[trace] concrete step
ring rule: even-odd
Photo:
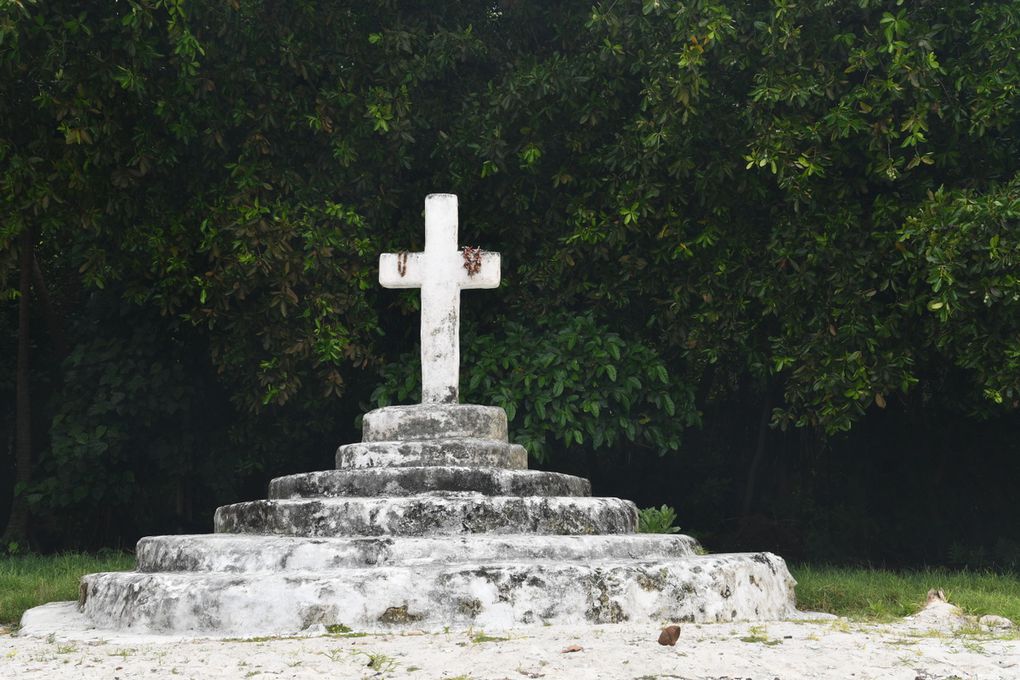
[[[214,572],[180,573],[100,573],[83,577],[83,613],[100,629],[130,630],[137,633],[211,633],[228,636],[278,635],[297,632],[315,624],[346,625],[357,631],[396,629],[439,630],[446,626],[478,628],[493,632],[524,624],[567,624],[648,621],[658,625],[670,621],[707,622],[780,619],[793,613],[793,582],[782,559],[768,553],[684,557],[654,561],[597,560],[592,562],[531,561],[496,563],[467,563],[304,572],[226,574]]]
[[[464,404],[429,404],[384,407],[367,412],[363,418],[363,441],[421,440],[459,438],[492,439],[507,442],[507,419],[505,411],[498,407]]]
[[[417,536],[484,533],[507,534],[610,534],[635,533],[637,524],[637,508],[632,502],[614,498],[570,497],[517,497],[446,493],[390,498],[346,498],[254,501],[223,506],[216,510],[214,524],[216,533],[274,534],[310,537],[337,536]]]
[[[463,438],[446,438],[417,441],[377,441],[354,443],[340,446],[336,453],[336,469],[355,469],[389,467],[452,466],[471,467],[492,467],[510,469],[527,469],[527,452],[522,446],[493,439]]]
[[[430,466],[424,467],[375,468],[331,470],[290,475],[272,480],[269,487],[269,499],[357,496],[404,496],[433,491],[474,492],[495,496],[590,496],[590,483],[587,479],[551,472],[489,468],[474,468],[459,466]]]
[[[540,561],[590,562],[600,560],[663,560],[695,555],[699,545],[692,537],[678,535],[642,534],[599,536],[473,535],[430,538],[360,537],[320,538],[223,534],[145,537],[136,546],[137,570],[143,572],[209,571],[230,573],[310,571],[314,572],[375,566],[426,566],[435,564]]]

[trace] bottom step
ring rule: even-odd
[[[496,631],[526,624],[606,623],[633,620],[710,622],[783,619],[794,611],[794,584],[783,560],[770,553],[743,553],[685,557],[656,561],[471,563],[341,569],[318,572],[254,573],[106,573],[87,575],[82,582],[83,613],[97,628],[144,633],[208,633],[231,636],[293,634],[315,624],[342,624],[360,632],[398,627],[428,630],[473,626]]]

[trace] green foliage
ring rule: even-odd
[[[315,64],[300,53],[305,47],[346,42],[327,31],[312,3],[295,4],[273,18],[268,7],[202,3],[129,2],[81,11],[66,4],[6,3],[0,28],[0,65],[12,90],[4,100],[5,127],[0,133],[0,155],[7,163],[4,178],[5,236],[34,222],[45,250],[91,289],[115,289],[124,301],[163,313],[169,325],[199,326],[208,340],[208,353],[240,405],[253,410],[287,401],[303,390],[318,397],[341,394],[345,381],[340,369],[363,362],[374,324],[365,296],[349,294],[370,286],[368,227],[336,188],[343,180],[328,171],[338,165],[327,138],[303,122],[310,108],[343,97],[334,89],[343,58]],[[314,91],[312,80],[331,80],[330,93]],[[347,127],[340,116],[326,126]],[[308,178],[330,177],[319,186]],[[289,55],[281,62],[276,55],[281,48]]]
[[[146,504],[138,498],[156,492],[156,488],[140,488],[136,476],[140,466],[151,466],[155,476],[170,484],[162,488],[164,493],[181,478],[180,461],[172,459],[174,453],[194,448],[187,409],[194,397],[193,387],[187,384],[183,365],[157,353],[159,345],[151,342],[150,329],[141,327],[134,338],[94,338],[91,342],[77,345],[66,360],[63,374],[65,382],[51,424],[50,450],[43,462],[42,479],[27,491],[31,503],[72,518],[93,507],[107,507],[115,511],[127,511],[134,506],[136,512]]]
[[[508,320],[500,324],[498,334],[466,334],[463,353],[471,358],[462,371],[463,400],[473,403],[491,403],[506,409],[514,441],[523,444],[538,461],[546,458],[557,441],[563,446],[586,446],[596,450],[628,444],[645,447],[660,453],[680,448],[678,420],[686,427],[697,422],[699,416],[693,405],[694,396],[686,386],[672,382],[665,364],[655,351],[638,341],[626,341],[587,314],[578,316],[559,315],[539,320],[534,328]],[[378,406],[388,405],[390,394],[400,401],[416,401],[420,395],[420,363],[416,353],[407,353],[382,369],[383,381],[372,396]]]
[[[351,628],[343,624],[333,624],[325,626],[326,630],[328,634],[334,635],[347,634],[352,632]]]
[[[420,243],[420,197],[450,184],[462,195],[471,236],[500,247],[507,263],[507,319],[537,329],[582,308],[658,353],[677,386],[718,399],[741,385],[782,388],[774,423],[845,431],[871,407],[909,396],[917,382],[939,383],[948,364],[968,372],[972,388],[958,398],[968,408],[1011,407],[1018,385],[1013,363],[1009,226],[1016,223],[1015,50],[1020,43],[1018,3],[787,3],[736,5],[707,0],[694,3],[529,4],[439,3],[427,15],[406,7],[320,7],[315,3],[120,3],[81,10],[62,3],[7,3],[0,24],[0,64],[8,84],[0,131],[5,241],[32,224],[49,256],[91,289],[115,288],[126,302],[156,309],[172,324],[195,325],[207,339],[207,352],[237,403],[247,409],[341,395],[358,371],[396,348],[381,340],[373,267],[377,251]],[[568,445],[599,434],[578,423],[556,435]],[[694,419],[681,416],[660,440],[671,443]],[[972,340],[984,333],[992,340],[975,355]],[[974,261],[976,241],[989,257]]]
[[[585,18],[560,16],[557,48],[512,68],[465,108],[462,139],[475,154],[450,152],[458,179],[481,194],[507,197],[475,220],[494,225],[507,220],[540,238],[516,272],[539,293],[561,302],[530,300],[531,310],[558,304],[590,305],[633,321],[684,379],[706,395],[720,398],[741,385],[765,392],[770,384],[782,388],[774,425],[818,428],[832,434],[849,428],[873,405],[882,408],[894,397],[907,400],[922,379],[937,392],[947,365],[959,365],[966,339],[951,347],[936,340],[963,330],[927,310],[931,295],[920,259],[902,266],[910,251],[900,238],[901,226],[932,203],[937,189],[981,195],[1013,194],[1016,106],[1008,93],[1019,75],[1004,46],[1020,44],[1016,2],[984,6],[920,3],[886,12],[883,3],[776,3],[772,6],[661,2],[646,13],[638,3],[598,3]],[[985,398],[979,375],[959,401],[973,408]],[[1016,225],[1006,203],[996,206],[991,224]],[[997,375],[1008,358],[994,346],[985,364]],[[538,147],[542,157],[518,169],[519,152]],[[1016,331],[1011,321],[1009,327],[980,328],[1004,340]],[[481,156],[498,173],[476,171]],[[988,39],[993,24],[1006,27]]]
[[[1020,311],[1020,239],[1015,226],[1020,218],[1020,178],[1019,174],[1005,185],[983,194],[965,190],[950,193],[940,188],[917,213],[908,217],[899,231],[897,245],[902,244],[902,269],[909,269],[912,281],[919,289],[928,291],[928,301],[918,298],[916,314],[928,314],[932,345],[952,358],[957,366],[971,374],[988,401],[975,407],[991,412],[999,405],[1016,408],[1020,403],[1020,336],[1013,332],[989,332],[989,319],[1003,330]]]
[[[193,452],[244,473],[275,469],[286,452],[313,445],[328,418],[351,417],[358,403],[414,400],[415,295],[378,290],[374,278],[377,253],[422,247],[421,201],[427,192],[452,190],[462,197],[462,240],[503,252],[503,289],[465,296],[464,398],[507,407],[516,437],[544,461],[573,449],[602,452],[622,447],[655,454],[676,450],[707,414],[732,418],[730,406],[757,402],[774,426],[826,442],[882,409],[902,413],[934,407],[963,419],[991,417],[1020,410],[1020,327],[1016,279],[1020,140],[1015,84],[1020,81],[1020,3],[833,1],[503,3],[349,4],[135,0],[91,4],[28,1],[0,3],[0,290],[13,308],[17,238],[32,228],[54,300],[89,355],[60,362],[34,364],[55,402],[35,412],[52,435],[35,488],[37,513],[131,502],[130,481],[148,460],[169,477]],[[124,329],[136,316],[188,358],[182,369]],[[133,384],[147,369],[191,403],[185,408]],[[122,311],[116,332],[103,333],[93,314],[95,299]],[[147,421],[155,429],[186,424],[195,440],[143,439]],[[198,419],[206,396],[230,403],[225,424]],[[730,426],[725,451],[748,450],[744,428]],[[79,492],[64,464],[86,476]],[[106,380],[92,400],[87,380]]]
[[[647,533],[668,534],[679,533],[680,528],[674,525],[677,518],[675,509],[664,504],[658,508],[652,507],[640,509],[639,514],[638,531],[641,533]]]

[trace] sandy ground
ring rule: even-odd
[[[803,678],[907,680],[998,679],[1020,680],[1020,636],[1016,630],[993,631],[974,625],[919,620],[880,625],[853,623],[840,619],[751,624],[684,624],[676,647],[658,645],[659,627],[638,624],[532,627],[501,634],[479,630],[426,634],[355,634],[243,640],[106,638],[89,635],[19,637],[6,630],[0,634],[0,678],[90,679],[167,678],[203,680],[215,678],[427,678],[470,679],[577,678],[649,679],[653,678],[786,680]]]

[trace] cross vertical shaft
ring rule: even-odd
[[[438,276],[426,276],[421,287],[421,323],[422,403],[457,403],[459,396],[459,348],[460,288],[455,278],[448,275],[459,268],[457,243],[458,237],[458,205],[456,196],[434,194],[427,197],[425,205],[425,255],[426,271],[436,271]]]

